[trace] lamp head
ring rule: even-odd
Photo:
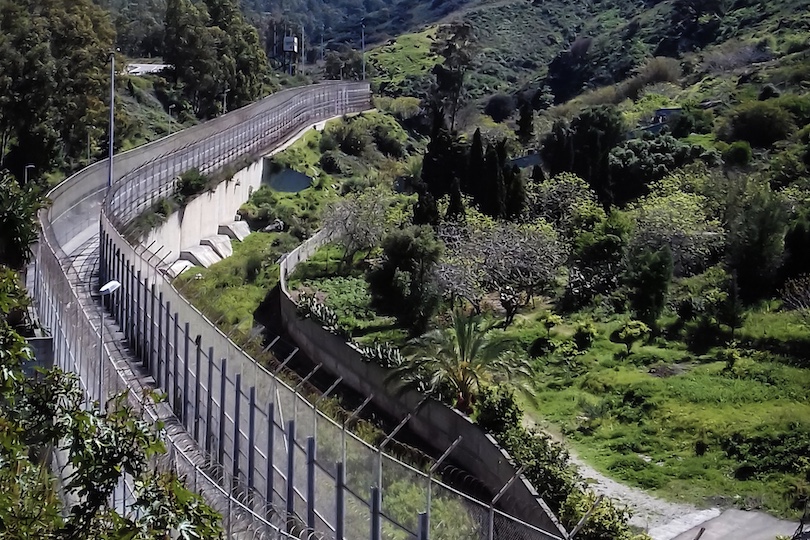
[[[107,283],[101,287],[99,291],[101,295],[106,296],[111,294],[118,290],[121,286],[120,282],[116,281],[117,280],[112,280]]]

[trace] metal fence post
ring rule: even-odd
[[[251,386],[249,392],[249,419],[248,442],[248,455],[247,476],[248,488],[251,493],[254,487],[255,450],[255,436],[256,390],[255,386]]]
[[[287,464],[286,495],[286,509],[288,525],[292,525],[289,522],[294,513],[295,494],[294,487],[294,466],[295,444],[295,420],[288,421],[287,438],[287,451],[288,449]]]
[[[167,300],[166,304],[165,339],[165,353],[163,361],[164,365],[161,373],[159,373],[159,379],[158,384],[163,387],[163,388],[168,395],[169,391],[169,370],[171,343],[171,329],[172,325],[171,308],[171,302]]]
[[[233,476],[236,481],[239,477],[240,453],[240,440],[241,436],[240,429],[240,415],[241,393],[241,374],[236,373],[235,382],[236,390],[235,394],[234,415],[233,421],[234,425],[233,436],[233,458],[232,462],[233,466]]]
[[[427,517],[428,517],[426,512],[422,512],[418,514],[418,525],[417,540],[429,540],[429,523]]]
[[[207,394],[206,419],[205,426],[206,430],[205,445],[205,451],[207,455],[210,455],[211,449],[211,438],[213,434],[211,423],[212,423],[213,391],[212,385],[213,381],[214,355],[214,348],[209,346],[208,361],[207,384],[206,390]]]
[[[201,341],[199,338],[196,342],[195,359],[195,388],[194,397],[195,401],[194,408],[194,440],[199,442],[200,405],[200,398],[201,384],[200,380],[201,368],[201,358],[202,354],[201,345]]]
[[[345,467],[343,461],[338,461],[336,465],[336,518],[335,522],[336,540],[343,540],[344,533],[345,511]]]
[[[140,358],[143,366],[143,344],[141,338],[143,334],[142,317],[146,315],[146,311],[142,303],[141,276],[141,271],[138,269],[137,274],[133,272],[133,280],[135,287],[135,294],[134,326],[133,330],[135,343],[134,348],[136,358]]]
[[[274,483],[275,477],[274,464],[274,442],[275,420],[275,409],[274,402],[271,401],[268,405],[268,423],[266,473],[266,494],[265,498],[268,504],[272,507],[274,496]]]
[[[307,527],[309,531],[315,531],[315,485],[316,463],[316,442],[314,437],[311,436],[307,438],[306,466],[307,468],[307,492],[306,496],[307,512]]]
[[[381,540],[381,492],[379,486],[371,486],[371,523],[370,540]]]
[[[179,354],[178,350],[180,326],[179,323],[179,313],[175,311],[174,316],[173,352],[172,357],[171,392],[172,409],[175,415],[179,417],[182,415],[182,411],[178,409],[178,402],[177,398],[178,388],[178,372]]]
[[[151,283],[150,296],[149,326],[148,324],[149,332],[149,343],[146,367],[147,367],[147,372],[151,374],[155,356],[155,317],[156,295],[156,283]]]
[[[188,406],[189,402],[188,391],[189,366],[190,346],[190,325],[187,321],[184,326],[184,347],[183,372],[182,405],[181,404],[182,412],[181,422],[187,430],[189,428],[188,417]]]
[[[224,443],[226,413],[225,409],[226,391],[226,383],[227,379],[226,375],[227,359],[222,357],[221,362],[220,396],[219,411],[219,426],[218,449],[218,463],[224,467]]]

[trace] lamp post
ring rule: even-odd
[[[99,349],[98,380],[98,395],[100,408],[103,410],[102,389],[102,379],[104,356],[104,343],[103,300],[105,296],[110,296],[118,290],[122,285],[116,280],[111,280],[100,288],[99,317]]]
[[[362,80],[365,81],[366,77],[366,69],[365,46],[365,21],[364,17],[361,21],[361,36],[362,58]]]
[[[32,164],[26,164],[24,168],[24,184],[26,185],[28,184],[29,170],[34,168],[36,166]]]
[[[88,165],[91,160],[91,133],[95,128],[95,126],[90,125],[92,126],[88,126],[87,133],[87,157]]]
[[[114,152],[114,122],[115,100],[115,51],[110,51],[108,55],[110,62],[110,100],[109,123],[109,148],[108,146],[109,162],[107,188],[111,187],[113,179],[114,166],[113,162]]]
[[[229,88],[225,88],[223,92],[223,113],[227,113],[227,95],[230,90]]]

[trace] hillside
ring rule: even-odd
[[[699,2],[692,0],[649,1],[641,3],[624,0],[610,0],[594,3],[584,2],[509,0],[464,6],[445,17],[442,21],[464,20],[472,24],[478,39],[475,63],[470,79],[470,94],[477,97],[501,91],[550,87],[558,103],[570,99],[584,89],[617,82],[627,77],[648,58],[654,56],[678,57],[690,65],[699,62],[698,53],[711,52],[715,63],[727,65],[770,59],[777,55],[807,48],[810,37],[810,20],[803,16],[802,2],[798,0],[780,0],[766,4],[742,0],[734,2]],[[391,51],[390,43],[380,48],[374,61],[383,68],[396,59],[389,56],[419,54],[404,47]],[[424,76],[430,67],[416,64],[410,72],[399,71],[397,76],[416,78]],[[401,40],[413,40],[405,35]]]

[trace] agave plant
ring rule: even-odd
[[[403,349],[404,361],[400,366],[394,369],[388,379],[402,390],[417,389],[451,403],[462,412],[470,413],[476,398],[486,385],[504,381],[517,382],[526,382],[531,376],[528,360],[523,356],[505,351],[505,344],[493,342],[489,326],[484,324],[480,315],[468,315],[456,310],[452,317],[452,324],[447,328],[433,330],[413,340]]]

